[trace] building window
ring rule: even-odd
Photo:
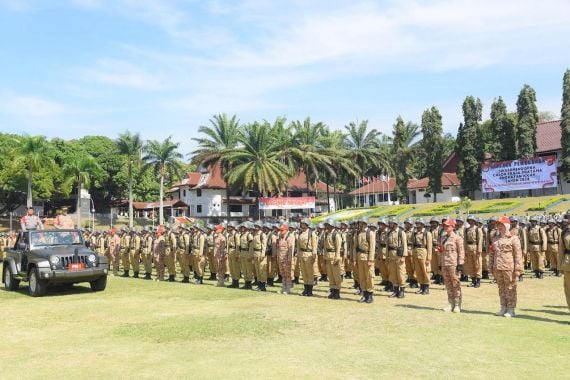
[[[202,205],[198,205],[196,206],[197,214],[201,214],[202,212]]]
[[[202,191],[201,189],[197,189],[196,194],[197,197],[201,197],[202,195]]]
[[[183,193],[183,197],[186,197],[186,191],[184,188]]]
[[[236,213],[240,213],[244,210],[242,210],[242,205],[230,205],[230,212]]]

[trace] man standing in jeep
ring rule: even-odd
[[[31,206],[27,210],[27,214],[22,217],[21,220],[21,227],[22,231],[25,231],[37,229],[43,229],[43,225],[40,218],[36,215],[34,215],[34,210]]]

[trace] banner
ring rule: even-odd
[[[264,198],[259,198],[259,210],[284,209],[315,209],[315,196],[310,196],[308,197],[286,197]]]
[[[556,156],[552,155],[553,156],[537,157],[525,160],[520,160],[497,162],[482,165],[482,189],[483,193],[492,192],[508,191],[519,190],[557,187],[557,163]]]

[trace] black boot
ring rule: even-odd
[[[374,269],[374,274],[375,276],[379,276],[380,274],[380,270],[377,268]]]
[[[435,275],[436,277],[435,273],[432,272],[432,274],[430,280],[435,280]]]
[[[180,282],[183,283],[189,283],[190,281],[189,282],[189,277],[185,276],[184,276],[182,281]]]
[[[226,287],[228,288],[239,288],[239,280],[232,280],[232,283],[231,284]]]
[[[364,301],[368,304],[370,304],[374,302],[373,295],[373,293],[372,292],[368,292],[368,297],[366,301]]]
[[[304,289],[302,293],[301,292],[301,296],[307,296],[308,292],[308,285],[304,284]]]
[[[274,285],[274,278],[272,277],[270,278],[268,278],[267,283],[268,286],[273,287]]]
[[[420,287],[420,289],[419,290],[414,293],[416,294],[423,294],[425,286],[426,285],[421,284]]]
[[[152,279],[151,277],[151,273],[146,272],[145,275],[144,279],[146,280],[150,280]]]
[[[170,282],[175,282],[175,275],[169,275],[169,277],[167,281]]]
[[[387,285],[387,281],[383,279],[379,284],[379,286],[385,286]]]
[[[544,278],[544,273],[542,272],[538,272],[539,277],[537,278],[542,279]]]
[[[277,283],[282,283],[282,276],[280,275],[278,275],[278,279],[274,282]]]
[[[312,291],[313,287],[313,285],[308,285],[307,288],[307,295],[308,297],[312,297],[313,295]]]
[[[133,277],[134,278],[139,278],[139,272],[134,272]]]
[[[252,288],[252,281],[245,281],[244,287],[243,285],[240,289],[249,290],[253,289]]]
[[[340,289],[335,289],[334,291],[334,295],[333,299],[337,300],[341,298],[340,295]]]
[[[482,271],[482,279],[484,279],[488,280],[489,278],[489,272],[487,271]]]
[[[266,291],[265,283],[263,282],[259,282],[259,283],[258,287],[254,290],[259,291],[264,291],[262,292]]]
[[[390,292],[393,291],[393,284],[389,281],[387,281],[387,283],[384,289],[384,291]]]
[[[461,282],[467,282],[469,279],[467,275],[461,274],[460,279]]]
[[[444,285],[444,280],[443,275],[440,274],[439,277],[438,284],[440,285]]]
[[[425,284],[427,285],[424,285],[424,289],[423,293],[420,294],[425,295],[429,295],[429,284]]]
[[[120,276],[122,277],[129,277],[129,271],[127,270],[125,270],[123,274],[123,275]]]
[[[348,271],[347,273],[346,271],[345,278],[350,279],[352,279],[352,272]]]
[[[295,284],[299,284],[299,276],[295,276],[294,279],[293,283]]]
[[[399,290],[397,297],[398,298],[405,298],[405,289],[404,287],[400,287]]]
[[[254,283],[253,281],[252,286],[258,286],[259,284],[257,277],[254,277]]]
[[[330,292],[327,298],[330,299],[334,299],[335,291],[335,289],[330,289]]]
[[[410,288],[417,288],[419,287],[418,284],[417,280],[412,279],[410,283]]]
[[[561,271],[560,270],[556,270],[555,275],[557,277],[561,277],[562,275]]]
[[[474,288],[480,288],[480,280],[481,279],[477,278],[475,280]]]
[[[318,280],[319,280],[317,276],[315,276],[313,277],[313,281],[312,285],[315,286],[319,285],[318,284]]]
[[[396,286],[393,286],[393,293],[388,296],[390,298],[394,298],[398,296],[400,287]]]
[[[358,281],[354,281],[353,288],[355,289],[359,289],[360,285],[359,287],[359,283]]]
[[[330,281],[328,280],[328,276],[329,275],[325,274],[322,276],[323,280],[321,281],[326,282]]]
[[[366,291],[364,291],[362,295],[362,296],[358,302],[361,303],[366,302],[368,298],[368,292]]]

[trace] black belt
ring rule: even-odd
[[[414,248],[426,248],[426,246],[424,245],[414,245]]]
[[[548,243],[553,244],[558,244],[559,242],[560,241],[549,240]]]
[[[312,253],[312,250],[301,250],[301,252],[306,253]]]
[[[366,253],[370,252],[367,250],[363,250],[359,248],[358,250],[357,248],[357,252],[360,253]]]
[[[530,243],[536,245],[540,245],[541,243],[542,242],[530,241]]]
[[[381,247],[385,247],[388,245],[386,244],[380,244]]]
[[[389,246],[387,247],[391,250],[395,250],[399,247],[397,246]]]
[[[566,254],[564,255],[570,255],[570,249],[566,249],[564,253]]]
[[[473,245],[478,244],[474,241],[468,241],[467,244],[469,245]]]
[[[334,253],[337,251],[333,250],[328,250],[325,252],[330,253]]]

